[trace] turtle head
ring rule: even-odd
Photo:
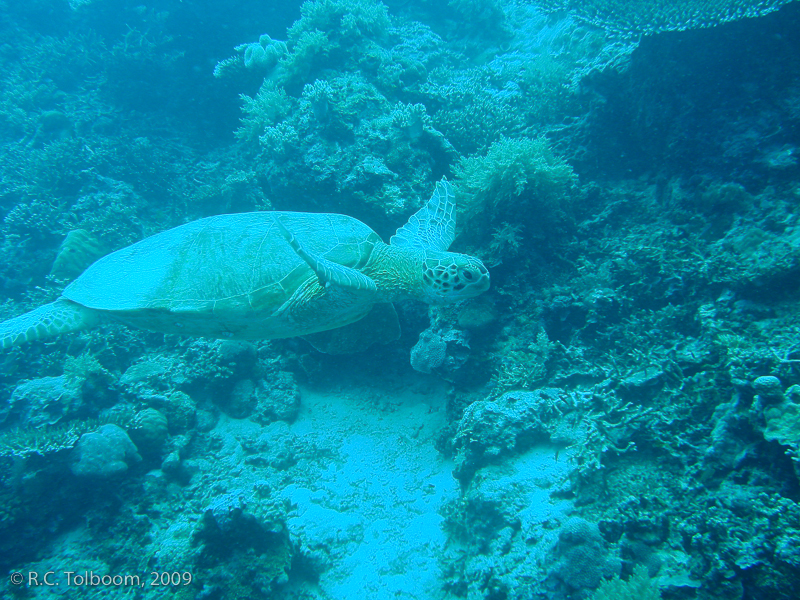
[[[427,302],[436,304],[453,302],[474,297],[488,290],[490,285],[489,272],[479,259],[467,255],[448,252],[438,252],[424,258],[422,266],[422,283],[423,299]]]

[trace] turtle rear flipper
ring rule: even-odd
[[[100,318],[97,312],[65,299],[60,299],[1,323],[0,324],[0,348],[4,349],[32,341],[50,337],[73,331],[88,329],[96,325]]]

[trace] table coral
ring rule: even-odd
[[[540,5],[552,11],[567,11],[594,25],[606,28],[623,36],[638,37],[668,31],[678,31],[716,26],[722,23],[765,15],[792,0],[767,0],[756,2],[749,2],[742,0],[716,0],[701,3],[690,0],[662,0],[644,3],[631,0],[620,2],[610,2],[606,0],[543,0]]]

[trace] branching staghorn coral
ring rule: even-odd
[[[583,474],[596,470],[603,469],[603,455],[610,450],[617,454],[622,454],[630,450],[636,450],[636,444],[629,439],[633,431],[642,427],[653,417],[648,417],[654,410],[623,401],[614,395],[605,398],[603,407],[598,410],[585,402],[576,405],[576,409],[581,412],[579,426],[582,430],[581,441],[569,448],[574,451],[573,459],[578,466],[579,473]]]
[[[490,397],[495,398],[511,390],[526,390],[533,389],[547,374],[546,364],[552,353],[559,345],[550,341],[544,329],[537,334],[535,342],[516,348],[512,345],[511,349],[504,349],[503,358],[499,363],[498,369],[493,378],[494,388]]]
[[[111,423],[122,427],[126,427],[134,423],[134,416],[125,412],[96,419],[89,419],[81,421],[74,421],[40,429],[26,428],[15,429],[0,433],[0,456],[25,458],[31,455],[37,454],[43,456],[71,448],[75,445],[82,435],[93,431],[103,425]]]

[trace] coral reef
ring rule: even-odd
[[[278,40],[273,40],[267,33],[259,37],[258,43],[249,44],[245,47],[244,54],[244,64],[247,69],[259,69],[265,71],[271,70],[288,51],[286,43]]]
[[[44,456],[73,448],[83,434],[92,432],[110,421],[114,424],[125,426],[131,421],[128,415],[120,414],[99,419],[77,420],[60,424],[53,427],[35,428],[16,428],[0,433],[0,456],[8,456],[24,458],[33,455]]]
[[[144,600],[168,594],[187,599],[364,597],[465,598],[469,600],[747,599],[800,598],[800,348],[797,124],[800,110],[797,2],[572,2],[313,0],[299,4],[171,3],[75,2],[4,3],[0,112],[0,314],[7,319],[58,297],[65,283],[100,255],[172,226],[212,214],[276,209],[350,214],[387,239],[444,175],[453,183],[460,213],[454,248],[481,256],[491,268],[492,289],[480,298],[448,308],[396,303],[403,334],[396,342],[357,355],[323,356],[301,340],[237,343],[131,331],[109,324],[41,346],[12,349],[0,357],[0,565],[7,572],[88,569],[101,573],[192,572],[191,584],[135,591]],[[0,583],[2,597],[45,598],[47,586],[14,587],[7,578]],[[98,589],[70,589],[79,598],[95,597]]]

